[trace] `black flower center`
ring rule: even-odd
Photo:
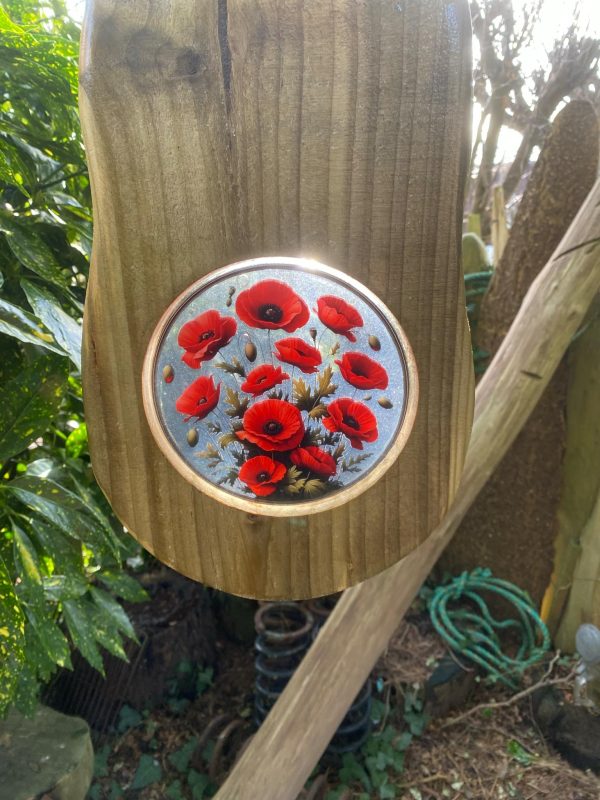
[[[202,333],[200,337],[199,341],[204,341],[206,340],[214,337],[214,331],[210,330]]]
[[[201,397],[200,399],[199,397],[196,404],[199,406],[207,403],[207,401],[206,397]]]
[[[345,425],[356,430],[360,429],[360,426],[358,422],[352,415],[348,415],[343,417],[343,421]]]
[[[283,428],[282,424],[278,421],[272,420],[265,423],[263,427],[263,431],[269,435],[275,435],[281,432]]]
[[[363,377],[368,377],[368,375],[360,368],[355,367],[354,366],[353,371],[356,376]]]
[[[274,304],[265,304],[260,307],[258,313],[260,318],[266,321],[275,323],[280,321],[283,315],[282,309],[278,306]]]
[[[267,481],[270,477],[269,473],[266,471],[261,471],[261,472],[257,474],[256,479],[259,482],[263,482]]]

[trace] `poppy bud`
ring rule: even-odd
[[[245,350],[245,355],[248,361],[253,362],[255,361],[257,354],[257,349],[253,342],[249,341],[245,344],[244,352]]]
[[[316,342],[317,334],[317,330],[314,328],[310,328],[309,331],[309,333],[314,343],[315,340]]]
[[[165,383],[171,383],[174,378],[174,368],[170,365],[166,365],[163,369],[162,373]]]
[[[388,399],[385,397],[383,397],[378,399],[378,403],[382,408],[387,409],[391,409],[393,406],[392,402]]]
[[[187,441],[189,445],[193,447],[197,444],[198,440],[198,433],[195,428],[191,428],[187,434]]]
[[[368,342],[370,347],[375,351],[379,351],[381,349],[381,345],[380,341],[377,336],[371,334],[368,338]]]

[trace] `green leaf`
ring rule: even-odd
[[[143,602],[149,599],[148,595],[139,582],[124,572],[118,572],[104,571],[98,574],[98,579],[108,587],[114,595],[130,602]]]
[[[31,534],[36,540],[40,548],[51,560],[55,572],[64,577],[68,575],[76,579],[82,576],[83,570],[83,559],[81,542],[75,540],[56,527],[34,516],[31,520]]]
[[[0,32],[6,34],[24,35],[25,31],[18,25],[11,20],[2,4],[0,4]]]
[[[37,345],[64,356],[64,352],[56,343],[52,334],[45,332],[36,317],[23,309],[10,303],[0,297],[0,332],[26,343]]]
[[[24,648],[25,644],[25,621],[23,613],[15,592],[13,583],[4,561],[0,557],[0,717],[3,716],[8,706],[12,701],[18,682],[25,656]]]
[[[22,280],[21,285],[34,312],[44,325],[53,335],[57,343],[70,357],[77,369],[81,370],[81,344],[82,330],[81,325],[63,310],[55,298],[49,291],[26,280]]]
[[[0,215],[0,232],[4,233],[8,246],[17,260],[24,266],[48,281],[63,288],[67,288],[71,282],[63,275],[61,266],[56,260],[53,252],[34,229],[35,223]]]
[[[55,663],[61,667],[72,668],[69,644],[67,639],[62,631],[54,620],[42,617],[29,607],[26,611],[27,617],[48,657]]]
[[[56,415],[65,396],[67,389],[66,379],[67,375],[66,362],[56,356],[44,355],[33,362],[0,388],[0,407],[2,411],[0,418],[0,461],[3,462],[27,448],[30,444],[47,431]]]
[[[130,787],[131,790],[137,790],[142,789],[158,781],[162,778],[162,770],[158,761],[153,757],[147,754],[142,754],[141,758],[132,783]]]
[[[183,746],[169,755],[169,761],[179,772],[186,773],[188,769],[191,758],[198,744],[198,738],[194,736],[187,741]]]
[[[68,575],[55,574],[50,576],[44,576],[42,579],[44,593],[47,598],[52,601],[58,602],[71,599],[75,599],[84,595],[88,589],[88,582],[82,577],[76,574]],[[62,534],[58,533],[59,537]]]
[[[65,443],[65,447],[67,454],[70,458],[79,458],[83,453],[87,451],[88,443],[87,427],[85,423],[81,423],[78,427],[71,431]]]
[[[190,769],[188,776],[188,783],[192,791],[192,796],[193,800],[203,800],[206,792],[212,788],[212,783],[209,776],[194,769]]]
[[[91,587],[90,592],[93,600],[96,604],[114,623],[117,629],[121,631],[128,637],[137,641],[137,637],[132,624],[122,606],[111,596],[102,590],[96,587]]]
[[[10,482],[3,487],[7,491],[13,493],[19,500],[42,516],[46,520],[68,535],[103,550],[109,549],[118,557],[118,550],[104,528],[97,519],[88,512],[88,508],[79,497],[69,490],[49,479],[26,475]]]
[[[105,674],[102,658],[98,649],[90,616],[86,611],[86,607],[81,600],[68,600],[63,603],[63,613],[72,641],[89,663],[104,676]]]

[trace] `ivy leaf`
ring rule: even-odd
[[[0,418],[0,461],[3,462],[26,449],[33,441],[48,430],[59,409],[67,390],[66,379],[68,372],[65,360],[51,355],[44,355],[31,363],[0,388],[0,407],[2,411]]]
[[[53,335],[56,341],[70,357],[77,369],[81,370],[81,345],[82,329],[81,325],[62,309],[55,298],[49,291],[26,280],[22,280],[21,285],[34,312],[44,325]]]
[[[142,754],[132,783],[130,787],[131,790],[137,790],[142,789],[160,780],[162,776],[162,769],[157,759],[147,754]]]

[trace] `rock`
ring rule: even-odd
[[[33,800],[43,794],[47,800],[84,800],[92,780],[94,756],[88,725],[80,718],[67,716],[41,705],[33,718],[27,718],[13,710],[6,719],[0,721],[0,754],[1,796],[11,800]]]
[[[533,695],[533,710],[536,721],[544,735],[556,749],[571,765],[584,770],[589,769],[600,775],[600,716],[591,713],[588,709],[565,702],[563,693],[553,687],[544,687]]]

